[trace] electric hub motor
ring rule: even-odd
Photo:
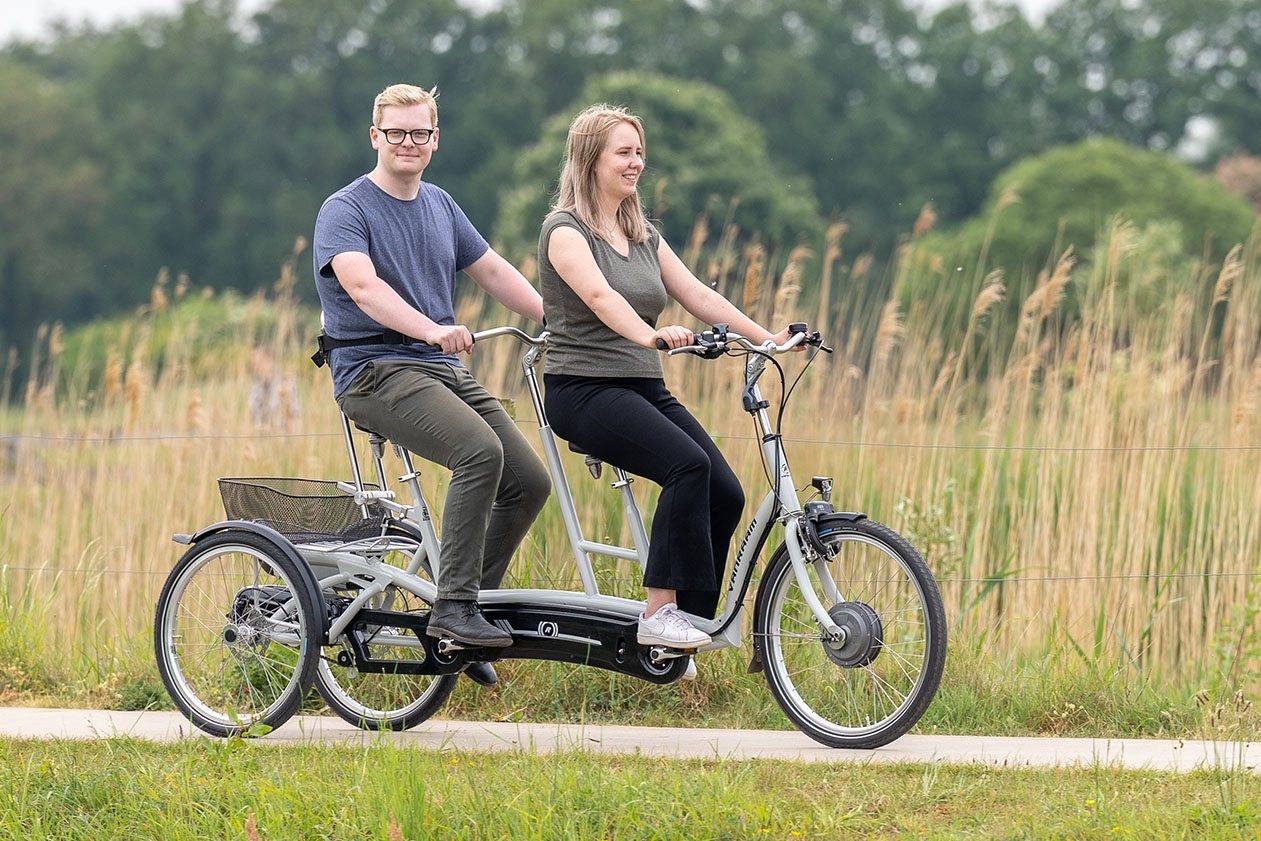
[[[823,641],[824,649],[830,660],[844,668],[856,668],[868,665],[879,655],[883,642],[883,630],[880,618],[874,609],[862,602],[840,602],[830,608],[829,613],[832,619],[844,633],[843,640],[831,640],[824,635]]]

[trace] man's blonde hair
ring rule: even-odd
[[[438,108],[436,100],[439,91],[436,86],[428,91],[413,85],[400,83],[388,86],[377,95],[374,101],[372,125],[379,127],[385,106],[428,105],[431,111],[434,127],[438,126]]]
[[[571,212],[601,239],[607,238],[600,229],[594,169],[614,127],[624,122],[634,127],[646,154],[646,144],[642,121],[623,107],[601,103],[587,108],[576,116],[569,129],[556,199],[552,209]],[[618,209],[616,221],[622,232],[631,242],[642,243],[648,240],[648,225],[636,191],[622,201]]]

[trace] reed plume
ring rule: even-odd
[[[751,318],[758,321],[762,308],[762,301],[765,291],[763,287],[766,252],[764,247],[758,242],[754,241],[745,247],[744,254],[746,265],[744,276],[743,295],[743,311]]]
[[[1071,278],[1071,271],[1076,262],[1073,256],[1073,249],[1070,245],[1062,254],[1049,276],[1045,271],[1040,272],[1035,289],[1022,304],[1015,343],[1017,347],[1036,339],[1042,325],[1050,314],[1064,297],[1067,286]]]
[[[906,330],[901,318],[898,302],[891,298],[883,307],[876,334],[873,354],[874,368],[884,370],[892,359],[894,353],[904,337]]]
[[[924,234],[930,231],[935,225],[938,218],[932,203],[932,201],[924,204],[914,223],[912,231],[912,239],[917,239]]]
[[[808,246],[798,245],[791,250],[775,294],[773,312],[771,323],[773,329],[794,319],[792,310],[801,290],[801,281],[805,265],[813,256],[813,251]]]
[[[127,409],[126,427],[130,432],[137,428],[141,411],[141,405],[147,389],[147,377],[143,361],[140,356],[136,355],[127,370],[124,381],[124,398]]]
[[[152,311],[156,313],[164,312],[168,309],[169,301],[165,291],[165,287],[169,281],[170,274],[168,269],[163,267],[158,274],[151,292],[150,299],[150,306]]]
[[[682,258],[684,263],[691,269],[697,266],[705,243],[709,234],[709,221],[707,213],[702,213],[694,221]]]
[[[867,252],[858,255],[853,264],[850,274],[852,280],[857,281],[865,277],[868,272],[874,264],[874,255]]]
[[[830,335],[832,331],[831,299],[834,269],[842,253],[840,241],[848,230],[848,224],[839,220],[830,224],[825,231],[824,242],[824,253],[820,273],[818,308],[815,319],[815,327],[826,335]]]
[[[975,326],[977,331],[981,330],[980,322],[989,312],[992,308],[1006,299],[1006,288],[1002,282],[1003,270],[999,268],[992,271],[986,277],[982,289],[975,300],[970,314],[969,331]]]

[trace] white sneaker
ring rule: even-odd
[[[685,671],[679,678],[680,681],[695,681],[697,678],[697,670],[694,658],[690,658]]]
[[[661,607],[650,617],[640,616],[637,632],[637,642],[642,645],[663,645],[676,648],[691,649],[711,642],[710,636],[692,626],[686,618],[679,612],[675,603],[670,603]]]

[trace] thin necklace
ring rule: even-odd
[[[602,218],[602,225],[598,231],[606,241],[612,242],[615,237],[624,236],[616,220],[611,223],[605,223]]]

